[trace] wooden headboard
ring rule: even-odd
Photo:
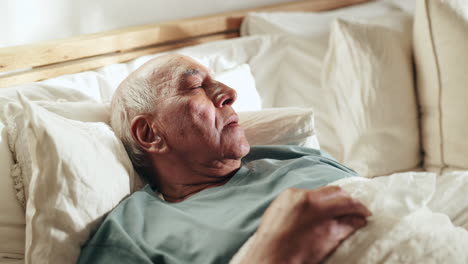
[[[289,11],[324,11],[370,1],[368,0],[302,0],[289,3],[231,12],[214,15],[155,24],[131,27],[101,33],[85,35],[35,44],[4,48],[0,48],[0,88],[42,80],[62,75],[80,72],[95,69],[109,64],[123,62],[145,55],[216,40],[238,37],[242,20],[248,12]]]

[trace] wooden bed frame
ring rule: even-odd
[[[368,0],[302,0],[289,3],[231,12],[201,17],[156,24],[139,26],[99,33],[80,36],[30,45],[2,48],[0,50],[0,88],[42,80],[62,75],[80,72],[95,69],[113,63],[125,62],[141,56],[211,41],[238,37],[241,21],[248,12],[291,11],[324,11],[370,1]]]

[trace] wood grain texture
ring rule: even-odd
[[[227,38],[227,33],[230,37],[238,32],[243,18],[248,12],[291,11],[323,11],[365,2],[370,0],[302,0],[294,2],[200,17],[173,21],[164,23],[132,27],[100,33],[79,36],[66,39],[50,41],[37,44],[5,48],[0,49],[0,72],[9,72],[26,69],[33,69],[15,73],[8,73],[0,76],[0,87],[46,79],[61,75],[94,69],[111,63],[124,62],[143,55],[219,39]],[[200,37],[200,42],[195,40]],[[219,38],[214,37],[219,34]]]
[[[64,75],[95,69],[103,66],[115,63],[125,62],[141,56],[163,52],[185,47],[213,41],[238,37],[238,33],[224,33],[205,37],[164,45],[151,46],[130,51],[107,54],[76,60],[34,68],[26,71],[22,71],[5,76],[0,78],[0,88],[42,80]]]

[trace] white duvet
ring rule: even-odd
[[[372,211],[373,215],[369,219],[367,226],[358,231],[342,243],[338,249],[327,259],[326,263],[451,263],[468,263],[468,190],[468,172],[455,172],[436,177],[435,173],[407,172],[372,179],[362,178],[348,178],[332,183],[343,188],[355,198],[361,201]],[[237,263],[250,246],[253,236],[244,245],[230,263]]]

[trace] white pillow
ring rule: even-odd
[[[20,107],[15,103],[7,105],[10,116],[9,121],[9,128],[16,126],[19,134],[26,134],[26,141],[15,145],[16,154],[23,152],[30,155],[32,175],[28,183],[29,197],[26,208],[26,263],[74,263],[79,255],[80,246],[86,242],[92,232],[99,224],[103,217],[125,197],[129,194],[133,186],[133,168],[123,146],[112,131],[109,126],[103,123],[88,123],[67,119],[46,110],[27,100],[24,96],[20,96]]]
[[[28,180],[32,176],[30,158],[27,163],[18,164],[18,157],[14,154],[14,160],[8,145],[7,131],[12,129],[5,127],[3,121],[0,124],[0,131],[2,131],[2,135],[0,139],[0,162],[3,166],[0,166],[0,212],[0,234],[0,262],[4,259],[24,259],[25,245],[25,215],[24,208],[26,203],[24,185],[22,179],[23,173]],[[69,91],[68,96],[61,95],[69,100],[82,100],[77,102],[69,102],[62,98],[50,97],[46,91],[52,92],[49,87],[45,88],[35,86],[33,90],[18,88],[24,93],[28,94],[29,97],[41,101],[34,101],[50,111],[70,119],[78,120],[88,122],[102,122],[109,123],[109,104],[103,104],[90,101],[83,101],[89,99],[88,97]],[[6,97],[1,99],[5,107],[8,103],[18,102],[9,97]],[[2,120],[6,119],[9,114],[4,112],[4,106],[0,109]],[[20,142],[22,146],[28,138],[23,138]],[[135,187],[136,188],[139,181],[137,177]],[[10,170],[15,163],[16,169]],[[15,111],[12,115],[17,115],[17,111]],[[36,96],[38,91],[41,96]],[[13,181],[13,176],[15,176],[15,181]],[[11,121],[12,116],[8,117]],[[63,91],[67,89],[60,89]],[[62,93],[55,93],[59,95]]]
[[[11,154],[6,141],[7,137],[6,133],[6,129],[4,129],[4,124],[0,121],[0,130],[2,134],[0,138],[0,219],[0,262],[5,259],[12,259],[16,258],[20,259],[24,258],[25,217],[24,211],[17,199],[13,180],[10,174],[10,168],[13,162],[12,159]]]
[[[421,132],[423,149],[425,154],[424,161],[424,169],[440,173],[452,170],[468,169],[468,142],[467,138],[468,130],[468,76],[467,72],[468,64],[468,2],[463,0],[420,0],[415,13],[414,34],[414,44],[415,62],[417,73],[417,83],[418,97],[421,109]]]
[[[254,112],[243,112],[239,113],[240,123],[244,129],[248,142],[252,145],[295,145],[312,148],[320,149],[319,143],[315,134],[313,110],[305,108],[294,108],[272,108]]]
[[[233,108],[236,112],[247,111],[256,111],[261,109],[261,100],[259,95],[256,89],[254,77],[253,77],[248,64],[243,64],[232,69],[214,75],[214,78],[219,81],[236,90],[237,94],[237,101],[233,104]]]
[[[31,160],[31,156],[29,152],[24,150],[25,142],[27,142],[29,135],[20,131],[24,129],[23,122],[24,116],[21,112],[19,102],[11,102],[4,107],[4,113],[7,123],[8,141],[11,152],[14,156],[15,163],[11,165],[11,176],[15,182],[16,196],[24,208],[28,198],[29,186],[32,175]],[[109,124],[109,104],[97,103],[90,101],[69,102],[63,101],[34,101],[39,105],[52,112],[69,119],[87,122],[101,122]]]
[[[277,57],[276,62],[274,71],[267,74],[267,76],[276,75],[275,84],[268,87],[276,87],[273,91],[273,98],[262,106],[267,107],[286,107],[291,106],[314,107],[315,101],[322,99],[312,90],[321,88],[321,80],[322,63],[327,51],[331,23],[336,18],[366,18],[373,23],[399,27],[401,22],[406,22],[409,15],[394,4],[381,2],[371,2],[323,12],[287,12],[249,13],[243,21],[241,28],[241,35],[284,34],[285,38],[279,37],[276,47],[280,47],[279,51],[272,52],[272,56]],[[262,84],[257,82],[257,88],[263,98],[266,90]],[[257,80],[256,69],[252,66],[252,72]],[[314,112],[319,115],[319,110]]]
[[[333,20],[337,18],[349,19],[356,18],[369,18],[378,16],[382,16],[399,8],[393,4],[382,2],[384,1],[372,1],[372,2],[340,8],[333,10],[317,12],[263,12],[249,13],[242,22],[241,31],[242,36],[250,35],[271,34],[291,34],[306,37],[320,37],[326,40],[330,31],[330,26]]]
[[[53,113],[57,114],[68,119],[70,119],[85,122],[102,122],[110,126],[110,103],[98,103],[94,101],[82,101],[74,102],[60,101],[56,102],[52,101],[44,101],[36,101],[37,104],[42,107]]]
[[[463,171],[459,171],[447,172],[437,177],[437,188],[428,206],[432,210],[446,214],[450,219],[454,225],[461,227],[468,231],[468,199],[466,199],[466,195],[468,192],[468,170]]]
[[[411,43],[411,19],[408,18],[406,27],[399,30],[381,26],[338,20],[333,24],[330,39],[330,46],[324,63],[323,76],[323,91],[320,95],[322,99],[320,110],[314,110],[320,117],[318,125],[318,134],[322,147],[343,163],[366,177],[380,176],[411,169],[418,166],[421,159],[418,124],[418,112],[414,88]]]
[[[3,109],[8,102],[17,101],[16,91],[21,90],[30,100],[66,100],[70,101],[87,100],[90,98],[80,92],[60,87],[54,87],[48,86],[42,83],[35,83],[12,88],[4,88],[0,89],[0,187],[0,221],[0,248],[0,261],[4,258],[9,259],[24,258],[25,220],[24,208],[20,204],[16,196],[17,190],[22,190],[22,182],[14,183],[11,174],[11,167],[14,163],[12,154],[8,146],[7,131],[5,128],[5,117]]]

